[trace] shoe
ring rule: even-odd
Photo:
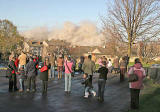
[[[19,92],[23,92],[23,90],[21,89],[19,89]]]
[[[33,88],[32,92],[36,92],[35,88],[34,90]]]
[[[68,94],[71,94],[71,91],[68,91]]]
[[[13,90],[11,89],[9,89],[9,92],[13,92]]]
[[[17,87],[16,89],[15,87],[14,92],[18,91]]]
[[[96,96],[96,92],[94,92],[93,94],[94,98]]]
[[[25,90],[28,92],[30,92],[30,89]]]
[[[97,100],[100,101],[100,97],[97,97]]]
[[[84,96],[84,98],[88,98],[88,96]]]

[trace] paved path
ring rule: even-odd
[[[37,92],[35,93],[18,93],[20,92],[12,93],[8,93],[8,82],[9,81],[4,78],[0,77],[0,112],[125,112],[129,105],[129,91],[127,82],[121,83],[119,83],[119,81],[118,77],[110,75],[108,80],[107,81],[105,95],[105,101],[104,103],[100,103],[93,97],[86,99],[83,98],[84,88],[81,84],[80,75],[79,77],[75,77],[72,82],[72,91],[71,95],[65,95],[64,92],[64,80],[59,80],[50,81],[49,84],[48,92],[47,96],[43,96],[41,93],[41,89],[40,88],[41,84],[38,80],[38,85]],[[97,77],[95,76],[93,81],[94,85],[94,88],[97,92]]]

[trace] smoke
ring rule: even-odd
[[[38,27],[34,28],[30,30],[23,32],[21,32],[21,35],[28,39],[37,40],[47,40],[48,38],[49,32],[47,27]]]
[[[78,25],[74,24],[71,22],[65,22],[64,25],[58,28],[54,28],[49,31],[46,27],[41,27],[35,28],[31,30],[24,32],[23,33],[24,37],[26,38],[30,38],[30,39],[34,38],[39,39],[46,39],[50,40],[55,39],[64,40],[71,43],[72,45],[89,46],[102,46],[104,42],[104,37],[99,33],[98,32],[96,25],[90,22],[82,22]]]

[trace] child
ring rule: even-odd
[[[82,84],[85,84],[85,94],[84,98],[88,98],[90,92],[91,94],[92,92],[93,96],[96,96],[96,93],[93,89],[92,83],[90,81],[87,73],[86,72],[83,76],[84,82],[83,80]]]
[[[25,70],[24,72],[24,67],[22,66],[21,65],[18,78],[19,80],[20,87],[19,92],[23,92],[24,90],[24,80],[26,79]]]
[[[108,68],[106,68],[106,62],[102,62],[102,66],[99,68],[98,73],[100,73],[98,83],[98,101],[99,99],[102,103],[104,100],[104,95],[106,80],[107,80]]]

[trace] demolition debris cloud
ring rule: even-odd
[[[22,31],[22,35],[26,38],[36,40],[50,40],[55,39],[55,40],[59,39],[60,40],[64,40],[71,43],[72,45],[89,46],[102,46],[104,43],[105,39],[102,34],[99,33],[97,28],[95,24],[87,21],[88,22],[82,22],[78,25],[75,24],[71,22],[65,22],[62,27],[57,27],[53,28],[50,30],[46,27],[37,27],[27,31],[23,32]]]

